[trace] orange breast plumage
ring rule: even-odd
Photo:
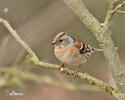
[[[59,47],[55,47],[55,54],[58,59],[62,62],[67,64],[75,66],[82,65],[87,61],[87,58],[85,54],[80,54],[79,49],[73,45],[69,46],[68,48],[60,49]]]

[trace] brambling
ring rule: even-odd
[[[76,73],[79,72],[80,67],[86,62],[91,54],[95,51],[101,51],[101,49],[92,48],[83,41],[81,41],[77,39],[74,38],[68,34],[64,32],[61,32],[57,34],[54,39],[54,40],[50,43],[55,46],[55,51],[54,49],[55,55],[57,58],[58,59],[62,62],[61,67],[62,68],[64,68],[64,64],[66,64],[74,66],[78,66],[77,70],[75,71]]]

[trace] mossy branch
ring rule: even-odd
[[[117,6],[117,4],[122,0],[115,0],[111,2],[106,18],[104,22],[105,23],[100,23],[88,10],[85,6],[82,0],[63,0],[66,5],[70,8],[71,8],[74,13],[80,18],[81,22],[83,22],[86,26],[86,27],[92,31],[96,38],[99,42],[99,44],[103,51],[105,57],[108,64],[114,80],[120,92],[118,100],[125,100],[125,75],[123,69],[121,65],[117,51],[117,47],[115,47],[111,38],[110,33],[110,28],[109,28],[112,17],[116,11],[124,5],[124,2],[121,4]]]
[[[7,21],[1,18],[0,19],[0,23],[4,25],[10,33],[21,46],[29,53],[29,56],[33,63],[36,65],[47,68],[59,70],[60,72],[60,69],[58,65],[46,63],[45,62],[41,62],[36,55],[28,45],[21,39],[17,33],[10,25]],[[118,98],[118,95],[117,90],[116,90],[106,83],[89,75],[90,74],[78,72],[78,77],[84,80],[87,80],[90,84],[95,85],[103,89],[108,92],[115,97]],[[74,75],[75,73],[74,71],[67,68],[64,68],[63,72],[66,74],[70,75]]]

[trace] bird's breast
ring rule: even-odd
[[[55,55],[57,58],[58,59],[62,62],[70,65],[76,66],[80,64],[81,64],[81,65],[85,63],[87,59],[86,58],[85,56],[80,54],[78,50],[74,47],[71,46],[71,47],[64,49],[55,48]]]

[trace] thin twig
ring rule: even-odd
[[[115,12],[121,8],[125,5],[125,1],[123,2],[117,6],[113,9],[113,12]]]
[[[106,27],[106,29],[109,29],[110,23],[113,16],[115,12],[120,12],[117,10],[121,8],[125,5],[125,1],[120,4],[118,3],[122,0],[119,0],[115,2],[111,2],[107,15],[105,19],[105,22],[104,23]],[[117,4],[118,4],[118,5],[117,6]]]
[[[125,14],[125,11],[119,10],[116,12]]]
[[[122,0],[118,0],[116,1],[113,2],[113,0],[110,4],[108,12],[106,16],[104,24],[105,24],[107,30],[108,28],[109,30],[110,24],[110,22],[113,16],[116,11],[117,10],[113,10],[116,9],[117,7],[118,10],[119,6],[115,6]],[[116,7],[116,8],[115,8],[115,7]]]

